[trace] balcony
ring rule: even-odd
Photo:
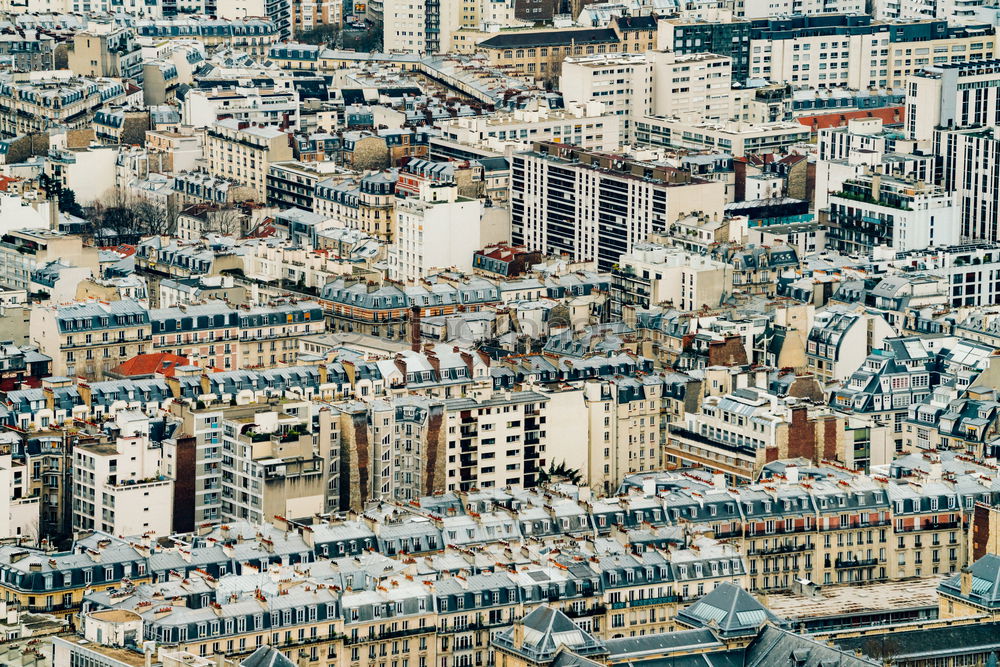
[[[679,595],[671,595],[652,598],[631,600],[627,602],[616,602],[611,604],[611,609],[622,609],[626,607],[638,607],[653,606],[663,604],[670,604],[680,602],[683,598]]]
[[[843,560],[837,559],[834,563],[834,567],[837,569],[843,569],[867,567],[871,567],[877,565],[879,561],[877,558],[869,558],[871,559],[853,560]]]
[[[811,547],[811,545],[803,544],[792,544],[788,545],[781,545],[768,548],[752,549],[748,551],[748,556],[763,555],[767,555],[791,553],[796,553],[804,551]]]
[[[345,645],[350,645],[367,642],[406,637],[421,634],[427,634],[436,632],[436,626],[426,626],[424,627],[410,628],[393,631],[389,631],[363,636],[353,637],[349,636],[344,638]]]
[[[566,615],[571,618],[579,618],[602,615],[606,613],[607,609],[606,605],[597,605],[581,609],[572,608],[565,609],[563,610]]]

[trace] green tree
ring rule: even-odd
[[[306,44],[317,45],[331,45],[336,41],[339,30],[335,25],[320,25],[309,30],[299,32],[295,38],[298,42]]]
[[[570,468],[564,461],[556,465],[553,461],[548,470],[543,469],[539,471],[538,480],[539,485],[552,482],[566,482],[571,484],[578,485],[582,482],[582,474],[578,469]]]
[[[85,215],[83,209],[76,200],[74,190],[67,188],[61,188],[58,193],[58,207],[60,211],[81,218]]]

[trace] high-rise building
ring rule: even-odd
[[[939,128],[957,129],[1000,125],[1000,60],[992,59],[931,66],[912,75],[907,82],[905,128],[910,137],[928,146],[934,138],[934,129]]]
[[[934,152],[940,160],[942,184],[946,189],[955,193],[957,211],[960,222],[960,233],[962,241],[1000,241],[998,222],[1000,214],[1000,131],[996,126],[970,129],[941,129],[934,132]],[[992,112],[1000,115],[1000,102],[997,97],[1000,86],[991,89],[994,108]],[[977,96],[981,98],[981,92],[977,90]]]
[[[724,198],[724,183],[694,178],[691,173],[660,164],[626,160],[620,156],[585,152],[570,146],[552,143],[535,143],[534,150],[513,156],[511,174],[511,218],[513,243],[555,254],[564,254],[575,260],[596,259],[599,269],[608,270],[617,262],[621,254],[629,252],[655,232],[661,232],[684,214],[700,212],[721,217]]]

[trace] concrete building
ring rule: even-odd
[[[315,445],[311,422],[286,412],[257,410],[253,415],[223,420],[222,448],[227,454],[224,458],[221,478],[222,516],[224,520],[266,521],[276,516],[292,518],[307,517],[331,510],[327,503],[327,480],[333,470],[339,470],[339,466],[331,466],[330,459],[340,439],[328,436]]]
[[[1000,79],[1000,60],[984,56],[980,61],[934,65],[910,76],[906,83],[907,91],[905,119],[905,125],[908,136],[929,147],[934,138],[934,129],[961,129],[974,126],[1000,126],[1000,88],[997,84]]]
[[[482,200],[460,197],[456,185],[424,183],[416,195],[405,195],[397,189],[394,211],[394,238],[388,254],[388,274],[391,279],[402,282],[418,281],[436,271],[454,268],[464,273],[471,273],[474,253],[481,245],[480,221],[483,214]]]
[[[258,17],[270,20],[274,26],[280,39],[287,39],[292,36],[291,13],[291,0],[215,0],[215,15],[220,18],[235,21],[244,20],[248,17]]]
[[[267,180],[268,168],[271,163],[293,159],[290,135],[274,128],[254,126],[230,118],[216,122],[205,130],[205,152],[209,174],[215,177],[233,180],[254,190],[260,203],[267,200]]]
[[[875,87],[901,87],[908,74],[934,63],[964,62],[976,58],[992,58],[995,43],[992,31],[959,27],[950,28],[946,21],[917,20],[886,23],[874,21],[867,15],[830,14],[818,16],[797,16],[764,20],[754,25],[750,49],[753,60],[750,70],[751,76],[817,88],[844,87],[857,90]]]
[[[75,447],[73,457],[73,514],[75,530],[98,530],[120,536],[148,534],[163,536],[173,533],[173,482],[168,478],[162,448],[151,439],[150,418],[140,413],[124,411],[117,414],[111,442]]]
[[[662,50],[684,55],[709,53],[730,58],[732,69],[732,81],[743,84],[748,78],[760,76],[761,72],[751,72],[750,63],[751,39],[751,22],[743,20],[699,20],[695,18],[678,17],[657,21],[656,48]]]
[[[255,126],[272,127],[296,131],[299,127],[301,105],[298,92],[294,89],[239,86],[225,88],[191,89],[184,98],[181,108],[183,123],[196,128],[210,127],[219,120],[232,119]]]
[[[458,118],[439,123],[443,139],[502,154],[510,150],[527,150],[535,141],[548,141],[568,144],[587,150],[616,151],[624,140],[623,119],[608,114],[604,104],[599,99],[555,109],[545,108],[534,102],[537,108],[517,109],[510,112],[499,112],[489,115]]]
[[[780,153],[794,145],[809,142],[810,134],[808,128],[796,122],[750,123],[739,121],[708,121],[689,116],[685,118],[673,116],[646,116],[635,121],[634,136],[636,143],[643,146],[666,147],[699,151],[719,151],[728,153],[735,157],[741,157],[753,153]]]
[[[671,167],[621,160],[614,156],[590,153],[552,143],[537,143],[532,152],[515,155],[512,162],[511,195],[512,242],[553,254],[564,253],[574,259],[596,259],[600,268],[606,270],[651,234],[665,229],[683,215],[698,212],[721,216],[724,187],[722,183],[703,180]],[[613,223],[598,221],[603,216],[611,216]]]
[[[730,92],[731,86],[731,61],[728,57],[711,54],[694,54],[680,55],[672,51],[647,51],[643,53],[629,53],[570,57],[564,60],[560,82],[560,90],[567,101],[576,103],[601,102],[609,112],[623,117],[622,136],[632,137],[632,127],[637,120],[646,116],[683,116],[696,113],[702,119],[727,120],[732,113]]]
[[[536,392],[527,391],[501,394],[482,399],[468,398],[446,401],[449,461],[447,468],[447,491],[467,491],[474,488],[488,489],[520,484],[531,486],[537,482],[539,472],[545,467],[547,397]]]
[[[733,291],[733,271],[729,264],[675,247],[669,247],[648,243],[640,243],[635,246],[632,252],[622,254],[612,271],[612,314],[622,316],[624,308],[644,309],[654,305],[667,304],[683,311],[693,311],[703,306],[716,307]]]
[[[422,54],[432,55],[446,52],[452,42],[452,34],[461,27],[463,20],[463,4],[456,0],[430,0],[426,2],[415,2],[411,0],[382,0],[383,41],[386,52]]]
[[[942,161],[941,181],[944,188],[955,193],[955,201],[962,242],[992,242],[1000,240],[1000,229],[996,226],[1000,212],[1000,183],[993,168],[1000,156],[1000,131],[996,126],[970,129],[938,130],[934,132],[934,153]]]
[[[334,1],[326,0],[291,0],[291,29],[293,34],[315,29],[321,26],[342,26],[344,18],[342,4]]]
[[[846,254],[869,254],[875,247],[885,245],[897,252],[902,252],[935,246],[957,245],[962,239],[959,216],[953,195],[940,186],[878,174],[870,174],[845,181],[842,191],[830,194],[830,213],[827,240],[828,246]]]

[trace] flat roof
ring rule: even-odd
[[[815,598],[793,593],[776,593],[768,596],[768,607],[778,615],[791,620],[799,620],[843,616],[862,613],[924,607],[938,607],[937,587],[945,577],[941,575],[907,580],[886,582],[860,586],[838,586],[822,587]]]

